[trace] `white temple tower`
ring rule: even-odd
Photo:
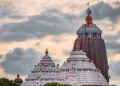
[[[66,62],[62,65],[60,69],[61,69],[62,73],[61,71],[61,76],[63,73],[64,80],[65,82],[74,86],[89,86],[94,85],[94,86],[98,85],[102,85],[103,86],[103,85],[107,86],[109,85],[107,81],[103,75],[102,75],[101,71],[97,68],[95,66],[93,62],[93,61],[90,60],[86,55],[86,53],[81,50],[79,51],[72,51],[70,56],[67,60],[67,62]]]
[[[58,80],[59,82],[59,76],[58,78],[60,71],[59,66],[55,66],[55,63],[54,62],[48,54],[48,52],[46,49],[45,56],[43,56],[42,60],[36,65],[35,66],[31,72],[22,84],[21,86],[39,86],[45,84],[49,82],[56,82]]]

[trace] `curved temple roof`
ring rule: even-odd
[[[89,27],[84,27],[84,25],[77,30],[77,35],[88,33],[89,34],[97,33],[101,34],[102,32],[102,30],[94,24],[90,24]]]

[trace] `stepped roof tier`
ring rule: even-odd
[[[48,50],[46,49],[45,55],[40,62],[39,65],[44,65],[49,66],[52,65],[50,66],[55,66],[55,64],[51,58],[48,54]]]

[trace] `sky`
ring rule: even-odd
[[[92,11],[93,22],[99,27],[100,27],[103,32],[102,34],[102,38],[104,39],[106,44],[107,50],[108,59],[110,68],[109,71],[110,77],[111,75],[110,82],[111,84],[115,84],[118,86],[120,86],[120,66],[119,68],[120,62],[120,8],[120,1],[118,0],[58,0],[5,0],[0,0],[0,77],[6,77],[10,79],[14,79],[16,77],[17,73],[20,73],[21,77],[24,79],[30,72],[34,66],[35,65],[39,62],[42,57],[44,56],[46,48],[49,50],[50,55],[56,63],[57,64],[61,64],[68,58],[70,53],[72,50],[74,42],[77,36],[76,33],[77,29],[83,24],[85,23],[86,11],[86,10],[89,7],[85,4],[90,3],[90,7]]]

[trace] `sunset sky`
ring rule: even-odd
[[[118,0],[0,0],[0,78],[2,77],[6,77],[10,79],[14,79],[16,77],[17,73],[21,73],[20,74],[23,79],[29,74],[32,69],[40,60],[44,55],[46,48],[49,50],[49,54],[57,64],[61,64],[68,58],[70,53],[72,50],[74,42],[77,36],[76,33],[77,29],[83,24],[85,23],[86,11],[87,7],[88,9],[87,3],[89,2],[90,3],[90,7],[92,11],[92,16],[95,24],[102,29],[103,32],[102,37],[105,41],[106,44],[109,63],[110,68],[109,73],[111,77],[110,82],[112,84],[117,84],[117,86],[120,86],[120,66],[119,68],[120,62],[120,1]]]

